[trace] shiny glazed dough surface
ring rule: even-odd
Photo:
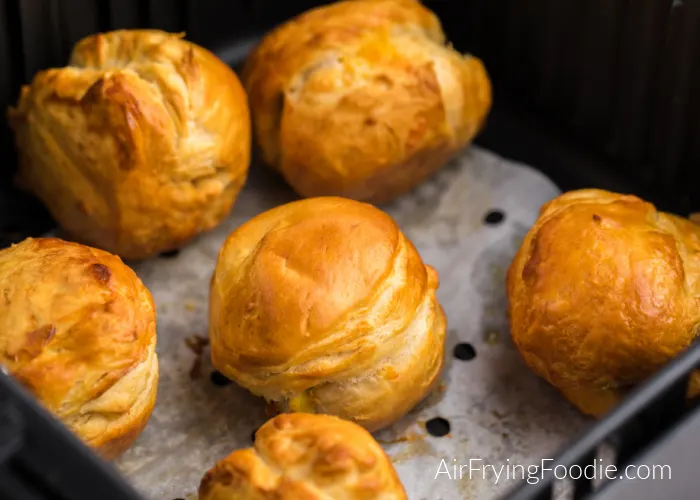
[[[440,22],[434,14],[415,0],[349,0],[313,9],[284,24],[266,35],[247,61],[242,76],[250,101],[256,138],[265,161],[280,172],[301,196],[341,196],[374,203],[385,203],[409,191],[432,175],[472,139],[482,127],[491,105],[491,85],[483,64],[475,57],[461,55],[446,44]]]
[[[406,500],[407,496],[392,464],[381,447],[367,431],[353,423],[332,416],[297,413],[277,416],[266,423],[256,432],[254,447],[236,451],[220,461],[204,476],[199,489],[199,500],[261,500],[273,498],[281,500]]]
[[[686,219],[658,211],[653,205],[635,197],[597,190],[581,190],[566,193],[543,206],[539,218],[527,235],[508,272],[509,310],[513,340],[529,366],[555,386],[584,413],[600,416],[616,404],[629,388],[644,380],[687,347],[697,335],[700,322],[700,227]]]
[[[48,409],[79,437],[105,458],[114,458],[127,449],[145,426],[154,407],[158,380],[158,359],[156,353],[156,313],[151,295],[134,272],[117,257],[100,250],[52,238],[30,239],[0,251],[0,363]]]
[[[406,413],[428,393],[442,369],[446,326],[445,316],[435,296],[439,279],[434,268],[425,265],[415,249],[387,214],[367,204],[345,199],[328,197],[297,201],[262,213],[233,232],[222,247],[211,287],[209,328],[213,363],[220,371],[254,393],[279,404],[280,409],[334,414],[355,421],[372,430],[388,425]]]

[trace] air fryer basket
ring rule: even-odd
[[[495,86],[495,107],[477,144],[508,158],[536,167],[563,190],[596,187],[638,194],[656,203],[660,208],[685,215],[700,208],[694,185],[700,178],[694,165],[700,158],[696,137],[700,132],[700,100],[692,91],[699,83],[700,2],[689,0],[573,0],[567,3],[554,0],[453,1],[436,0],[424,2],[440,15],[449,38],[462,52],[470,52],[484,59]],[[42,68],[63,65],[73,43],[87,34],[119,28],[154,28],[186,32],[189,39],[206,46],[235,68],[258,37],[274,25],[313,6],[330,2],[237,0],[0,0],[0,102],[6,107],[16,100],[20,85]],[[700,348],[693,348],[629,397],[616,411],[591,427],[561,453],[550,466],[589,463],[605,444],[613,450],[618,465],[670,459],[686,450],[697,449],[699,413],[687,405],[684,396],[689,373],[700,364]],[[99,463],[83,446],[60,429],[7,378],[0,376],[0,493],[15,492],[13,485],[29,479],[37,485],[30,498],[57,498],[89,498],[71,481],[56,480],[91,468],[93,480],[114,493],[113,499],[132,500],[132,494],[110,467]],[[4,120],[0,126],[0,153],[10,160],[0,169],[0,246],[51,230],[54,224],[38,202],[13,189],[14,149]],[[575,498],[656,499],[661,491],[667,498],[685,498],[694,487],[692,472],[687,472],[675,481],[660,485],[642,481],[614,481],[592,496],[593,482],[582,479],[569,488]],[[555,481],[551,477],[534,485],[525,484],[508,499],[553,499]],[[59,446],[65,452],[52,477],[42,477]],[[42,457],[44,441],[58,443]]]

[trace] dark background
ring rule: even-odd
[[[448,37],[461,52],[471,52],[484,60],[494,83],[494,108],[478,143],[508,157],[531,164],[544,172],[564,190],[582,187],[596,187],[637,194],[658,204],[663,209],[685,215],[700,208],[695,192],[700,178],[700,92],[693,91],[700,86],[700,0],[436,0],[424,2],[440,15]],[[119,28],[158,28],[170,31],[185,31],[189,39],[211,49],[233,66],[241,62],[246,50],[265,30],[313,6],[329,2],[302,0],[0,0],[0,106],[5,109],[16,101],[20,85],[27,82],[41,68],[64,65],[74,42],[95,32]],[[0,119],[0,153],[4,158],[0,171],[0,247],[50,229],[54,224],[38,202],[12,188],[12,176],[15,169],[14,149],[5,119]]]

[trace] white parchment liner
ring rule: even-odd
[[[419,249],[424,261],[437,269],[442,280],[438,295],[448,317],[447,357],[441,388],[395,426],[376,435],[394,462],[411,500],[494,499],[518,485],[516,479],[506,477],[507,467],[498,479],[490,468],[485,472],[469,468],[507,465],[521,477],[523,471],[517,467],[540,463],[542,458],[550,458],[588,423],[553,390],[524,366],[509,337],[506,314],[505,273],[526,231],[535,220],[541,205],[559,194],[552,182],[532,168],[508,161],[473,146],[425,185],[385,208]],[[254,164],[248,182],[230,218],[216,230],[199,238],[174,257],[163,257],[133,266],[154,295],[158,313],[158,350],[161,374],[156,409],[148,426],[133,448],[116,464],[122,472],[149,500],[195,499],[200,477],[218,460],[235,449],[250,446],[253,431],[266,420],[265,403],[232,384],[223,388],[210,382],[209,350],[205,347],[201,356],[197,356],[197,337],[206,338],[208,290],[218,250],[231,230],[260,212],[296,198],[291,191],[264,167]],[[443,417],[451,423],[450,435],[438,438],[428,435],[423,424],[433,417]],[[451,355],[457,342],[470,342],[478,355],[470,361],[460,361]],[[493,209],[504,211],[505,219],[498,225],[484,225],[484,214]]]

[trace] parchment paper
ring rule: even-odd
[[[504,471],[498,480],[492,471],[468,469],[509,464],[520,480],[523,472],[515,466],[539,465],[542,458],[550,458],[588,423],[548,385],[526,369],[510,340],[506,316],[505,271],[542,204],[559,194],[552,182],[532,168],[504,160],[488,152],[473,146],[425,185],[385,208],[419,249],[424,261],[439,270],[441,281],[438,296],[448,317],[446,365],[440,386],[427,400],[395,426],[376,435],[394,462],[411,500],[495,499],[519,484]],[[202,345],[207,334],[207,307],[209,284],[219,248],[231,230],[258,213],[296,198],[276,175],[256,164],[230,218],[216,230],[203,236],[174,256],[160,258],[133,266],[153,294],[158,310],[158,351],[160,362],[160,382],[156,408],[148,426],[133,448],[117,462],[118,469],[148,498],[156,500],[193,499],[202,476],[214,463],[235,449],[252,446],[252,433],[267,419],[264,402],[234,385],[219,386],[212,383],[208,347]],[[425,422],[437,416],[448,420],[452,431],[445,437],[433,437],[426,432]],[[453,347],[459,342],[470,342],[477,356],[468,362],[453,358]],[[484,225],[484,214],[493,209],[504,211],[505,219],[498,225]]]

